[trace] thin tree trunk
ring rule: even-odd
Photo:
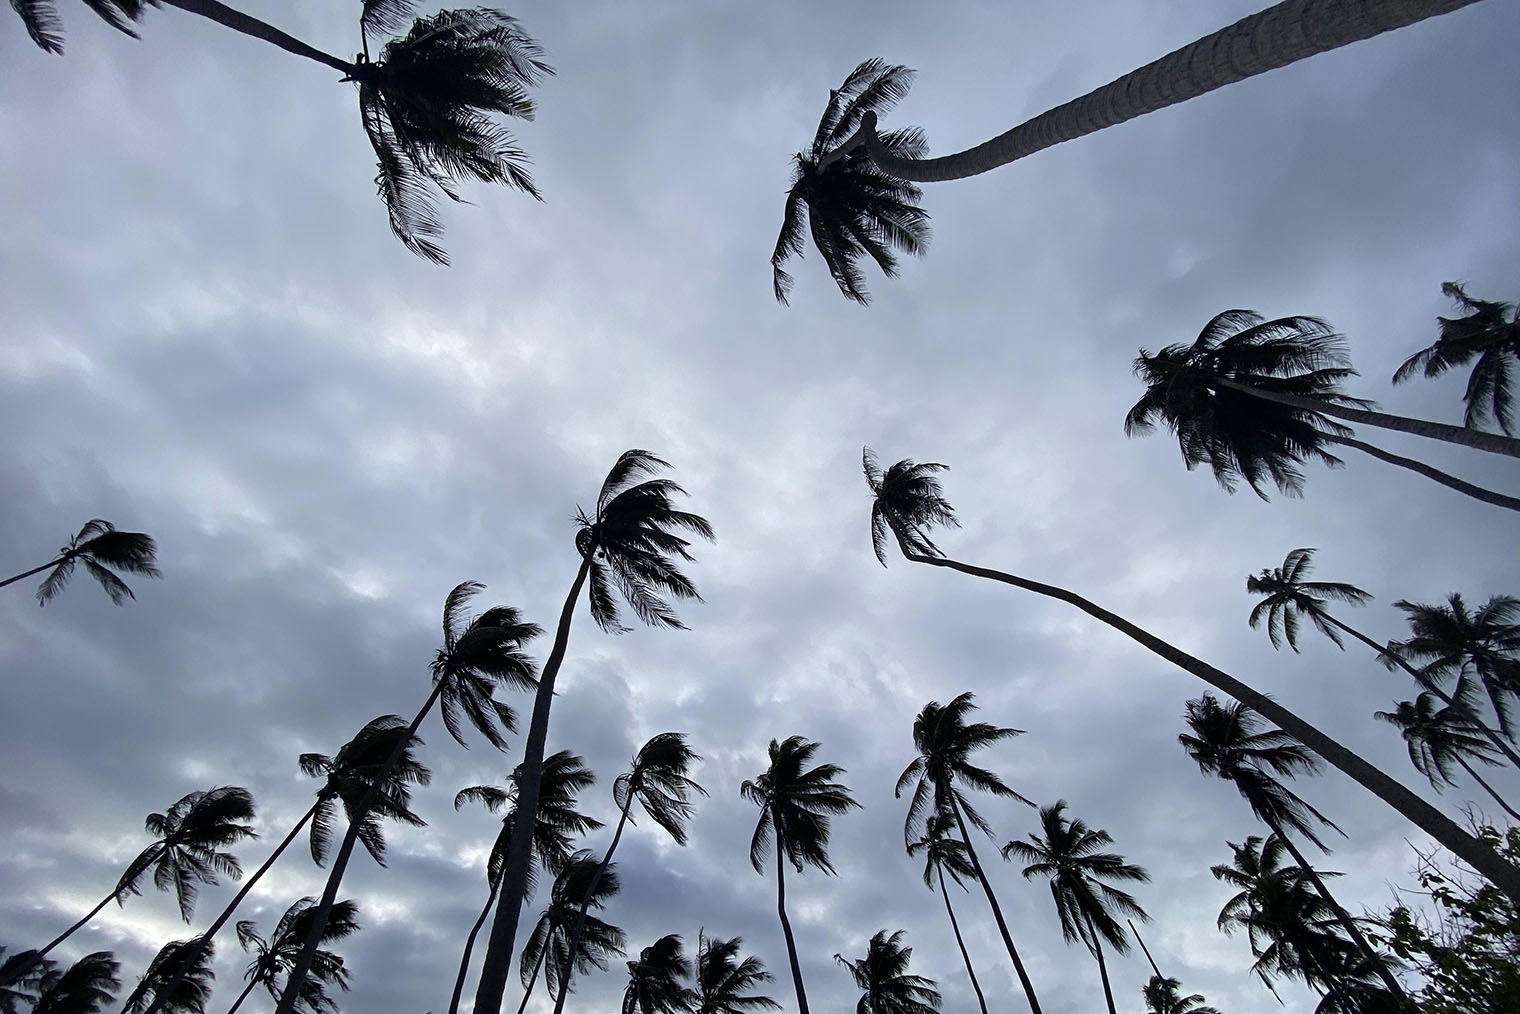
[[[258,19],[245,14],[214,0],[159,0],[162,4],[204,17],[235,31],[272,44],[292,54],[310,59],[351,76],[357,69],[355,65],[319,50]]]
[[[531,996],[531,991],[536,983],[541,970],[544,964],[549,948],[548,938],[546,938],[545,946],[540,952],[531,977],[525,988],[522,1000],[516,1014],[524,1014],[528,1002]]]
[[[470,958],[475,940],[489,914],[498,894],[500,881],[491,883],[486,903],[468,935],[463,952],[459,970],[450,1003],[449,1014],[457,1014],[458,1008],[468,971]]]
[[[799,1014],[810,1014],[806,996],[794,938],[786,912],[784,877],[785,851],[781,838],[781,829],[777,821],[776,832],[776,852],[778,876],[778,913],[788,951],[788,956],[798,1002]]]
[[[1520,511],[1520,499],[1474,485],[1417,460],[1401,456],[1356,439],[1327,433],[1321,433],[1326,441],[1352,447],[1385,462],[1416,472],[1440,484],[1486,503],[1515,511]]]
[[[958,927],[958,923],[953,911],[945,885],[943,870],[937,866],[936,870],[939,882],[940,889],[951,924],[954,935],[968,973],[969,978],[977,997],[982,1014],[988,1014],[985,998],[975,974],[969,955]]]
[[[940,182],[980,174],[1053,146],[1212,91],[1223,86],[1375,35],[1467,6],[1477,0],[1286,0],[1177,50],[1079,98],[1048,111],[984,143],[954,155],[918,160],[896,158],[885,150],[876,134],[876,116],[869,111],[853,137],[840,146],[841,155],[865,142],[877,167],[892,175],[915,182]]]
[[[1032,1014],[1043,1014],[1032,984],[1014,944],[999,906],[974,849],[957,800],[953,788],[949,795],[953,814],[975,872],[993,911],[995,920],[1030,1006]]]
[[[1465,427],[1399,416],[1333,404],[1319,400],[1262,389],[1223,378],[1214,378],[1212,382],[1222,387],[1288,406],[1319,413],[1348,421],[1415,435],[1508,456],[1520,457],[1520,439]]]
[[[1131,930],[1157,977],[1164,978],[1152,956],[1132,920],[1127,918],[1127,922]]]
[[[1118,630],[1156,654],[1258,712],[1374,794],[1484,876],[1516,903],[1520,905],[1520,869],[1398,782],[1264,694],[1071,591],[945,558],[921,556],[902,546],[907,559],[1003,583],[1063,601]]]
[[[541,770],[556,677],[565,656],[576,603],[589,571],[592,557],[588,554],[582,561],[563,606],[552,648],[541,672],[529,731],[526,739],[513,834],[502,876],[502,896],[495,913],[475,999],[474,1014],[500,1014],[531,857],[532,836],[536,821]]]
[[[50,942],[40,950],[36,952],[28,968],[40,962],[50,951],[70,937],[75,932],[91,920],[111,901],[118,897],[117,891],[109,894],[83,917]]]
[[[1504,810],[1513,819],[1520,821],[1520,814],[1510,807],[1497,793],[1460,755],[1456,759],[1458,763]]]
[[[581,942],[590,903],[618,845],[636,793],[630,789],[612,841],[593,877],[582,900],[569,941],[567,962],[561,977],[559,996],[556,1001],[554,1014],[562,1014],[577,951]]]
[[[39,573],[43,571],[56,566],[69,558],[66,556],[62,556],[49,562],[6,579],[0,582],[0,587],[3,587]]]
[[[1092,937],[1092,951],[1098,963],[1109,1014],[1117,1014],[1115,1006],[1110,982],[1101,948],[1101,943],[1098,937],[1090,915],[1087,915],[1088,930]]]
[[[239,995],[232,1006],[228,1009],[227,1014],[234,1014],[258,983],[257,979],[253,979],[248,984]]]

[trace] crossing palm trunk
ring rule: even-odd
[[[1092,939],[1092,951],[1098,963],[1109,1014],[1117,1014],[1113,998],[1112,990],[1101,947],[1101,943],[1095,930],[1090,914],[1086,918],[1089,933]]]
[[[233,1004],[226,1013],[228,1014],[234,1014],[242,1004],[258,983],[256,979],[250,981],[238,996]]]
[[[214,0],[157,0],[162,3],[211,20],[235,31],[272,44],[288,52],[320,63],[350,76],[356,69],[355,65],[319,50],[258,19],[245,14]]]
[[[459,1004],[468,970],[474,943],[498,896],[500,879],[491,883],[486,903],[470,931],[467,937],[450,1003],[449,1014],[457,1014]]]
[[[776,848],[778,879],[778,913],[788,951],[790,966],[798,1001],[799,1014],[810,1014],[802,978],[795,942],[786,911],[784,877],[785,851],[782,840],[779,822],[776,824]]]
[[[966,948],[952,907],[947,892],[942,868],[937,868],[937,873],[940,889],[951,924],[956,941],[967,970],[969,978],[977,997],[982,1014],[988,1014],[986,1001],[974,971],[969,954]]]
[[[549,948],[547,939],[545,947],[541,950],[532,974],[524,990],[524,995],[516,1014],[523,1014],[530,998],[532,990],[544,965]]]
[[[558,996],[553,1014],[562,1014],[576,955],[583,936],[589,905],[618,845],[636,793],[630,789],[611,843],[588,886],[581,903],[569,941],[566,964],[562,973]]]
[[[1498,803],[1511,818],[1520,821],[1520,815],[1503,800],[1497,793],[1467,762],[1464,758],[1459,756],[1455,758],[1460,766]]]
[[[65,555],[39,566],[0,581],[0,588],[37,574],[56,566],[69,558]]]
[[[1440,484],[1486,503],[1515,511],[1520,511],[1520,499],[1480,487],[1414,459],[1401,456],[1356,439],[1322,432],[1323,438],[1329,442],[1355,448],[1377,459],[1418,473]]]

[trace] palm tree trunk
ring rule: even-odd
[[[562,1014],[577,951],[581,942],[590,903],[619,843],[634,800],[635,792],[629,791],[612,841],[602,861],[589,884],[584,898],[581,903],[569,941],[566,964],[562,974],[558,997],[555,1004],[554,1014]]]
[[[1462,756],[1456,756],[1455,758],[1460,766],[1498,803],[1511,818],[1520,821],[1520,814],[1510,807],[1497,793],[1467,762]]]
[[[67,555],[55,559],[49,562],[6,579],[0,582],[0,587],[3,587],[39,573],[55,566],[67,559]]]
[[[547,939],[545,945],[540,952],[531,977],[525,988],[522,1000],[516,1014],[523,1014],[530,998],[532,989],[536,983],[541,970],[544,964],[549,948]]]
[[[399,737],[385,763],[376,775],[350,818],[349,826],[335,859],[323,893],[313,916],[311,928],[295,963],[287,977],[275,1014],[292,1014],[301,994],[301,986],[309,973],[336,900],[336,895],[358,837],[358,830],[421,724],[436,702],[444,687],[444,680],[438,679],[427,699],[410,724],[405,736]]]
[[[1277,403],[1353,422],[1406,433],[1508,456],[1520,457],[1520,439],[1469,428],[1337,405],[1322,401],[1253,387],[1220,377],[1211,381],[1219,386]]]
[[[1033,1014],[1043,1014],[1034,989],[1016,949],[999,906],[973,847],[953,788],[949,795],[952,811],[975,872],[992,909],[998,927]]]
[[[841,147],[841,155],[865,142],[876,165],[889,174],[915,182],[940,182],[980,174],[1061,143],[1198,96],[1231,83],[1385,32],[1469,5],[1476,0],[1286,0],[1171,53],[1081,97],[1046,112],[982,144],[954,155],[918,160],[896,158],[885,150],[876,134],[874,113],[868,113],[854,136]]]
[[[1089,932],[1092,937],[1092,951],[1097,960],[1099,966],[1101,979],[1108,1008],[1109,1014],[1117,1014],[1113,998],[1111,986],[1101,948],[1101,943],[1098,937],[1090,915],[1086,916]]]
[[[256,978],[251,981],[248,984],[239,995],[232,1006],[228,1009],[227,1014],[234,1014],[258,983]]]
[[[1132,920],[1127,918],[1127,922],[1131,930],[1152,968],[1154,973],[1157,977],[1164,978],[1161,973],[1158,966],[1153,957],[1144,943],[1142,938]]]
[[[967,970],[972,985],[978,1000],[982,1014],[988,1014],[985,998],[975,974],[968,951],[965,946],[946,890],[942,868],[937,868],[937,873],[940,889],[951,924],[955,938]]]
[[[904,555],[911,560],[991,580],[1063,601],[1118,630],[1156,654],[1258,712],[1373,793],[1493,883],[1508,897],[1520,905],[1520,869],[1398,782],[1264,694],[1075,593],[1056,587],[944,558],[922,556],[901,545]]]
[[[576,603],[588,575],[592,557],[588,552],[579,568],[563,606],[552,648],[541,672],[530,726],[525,745],[514,829],[502,876],[503,890],[494,918],[475,998],[474,1014],[500,1014],[532,852],[532,836],[536,821],[540,777],[555,681],[565,655]]]
[[[38,963],[52,950],[67,939],[75,932],[90,921],[111,901],[118,897],[118,892],[113,892],[92,908],[87,914],[34,954],[31,962],[20,971],[24,971]]]
[[[791,972],[797,996],[799,1014],[810,1014],[801,973],[795,942],[785,908],[784,863],[785,851],[781,838],[781,830],[778,822],[776,829],[776,851],[778,878],[778,913],[788,951]]]
[[[491,883],[486,903],[467,937],[449,1008],[449,1014],[457,1014],[464,984],[468,971],[470,958],[475,940],[489,914],[498,894],[500,881]]]
[[[258,19],[242,13],[216,0],[158,0],[164,4],[207,18],[235,31],[272,44],[292,54],[316,61],[341,72],[348,78],[357,70],[355,65],[319,50]]]
[[[1323,438],[1329,442],[1352,447],[1385,462],[1416,472],[1452,489],[1489,504],[1520,512],[1520,499],[1474,485],[1417,460],[1397,455],[1356,439],[1322,432]]]

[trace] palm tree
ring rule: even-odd
[[[1090,829],[1083,820],[1064,816],[1066,802],[1060,799],[1054,805],[1039,808],[1043,834],[1030,834],[1028,843],[1015,840],[1004,846],[1001,853],[1005,861],[1015,857],[1027,863],[1022,873],[1026,879],[1041,875],[1050,879],[1051,890],[1066,941],[1082,940],[1097,960],[1110,1014],[1116,1012],[1101,945],[1104,939],[1120,954],[1129,951],[1128,937],[1111,912],[1118,911],[1145,921],[1148,916],[1131,894],[1100,882],[1104,880],[1150,881],[1148,872],[1117,854],[1097,851],[1113,841],[1107,831]]]
[[[900,942],[905,931],[899,930],[889,937],[884,929],[871,937],[866,957],[850,961],[835,953],[834,958],[849,969],[856,986],[864,992],[856,1007],[857,1014],[931,1014],[941,1008],[941,996],[933,980],[907,972],[913,948],[903,947]]]
[[[119,964],[111,952],[94,952],[83,957],[61,973],[50,969],[43,978],[38,999],[30,1014],[98,1014],[107,1005],[113,1002],[121,983],[119,977]]]
[[[1240,477],[1264,500],[1263,484],[1269,477],[1284,494],[1301,496],[1304,478],[1300,465],[1314,458],[1333,468],[1343,463],[1327,448],[1335,444],[1351,446],[1393,464],[1411,469],[1469,496],[1518,511],[1520,500],[1476,487],[1423,464],[1391,454],[1354,438],[1353,431],[1329,417],[1333,416],[1520,457],[1520,440],[1458,427],[1371,412],[1370,402],[1345,394],[1340,385],[1354,375],[1344,339],[1317,317],[1290,317],[1269,321],[1251,310],[1228,310],[1214,317],[1191,344],[1174,344],[1153,355],[1141,348],[1133,372],[1146,384],[1146,391],[1125,417],[1124,432],[1130,436],[1151,431],[1158,419],[1176,433],[1186,467],[1208,463],[1221,486],[1232,492]]]
[[[625,990],[621,1010],[622,1014],[689,1014],[696,1001],[695,993],[682,983],[692,976],[691,962],[684,957],[680,935],[671,934],[661,938],[641,951],[638,961],[627,961],[630,980]]]
[[[21,1014],[35,1005],[40,991],[48,976],[55,973],[56,965],[51,959],[38,958],[35,950],[25,950],[6,955],[6,948],[0,945],[0,1014]]]
[[[782,1006],[767,995],[747,992],[775,980],[758,957],[752,956],[739,957],[743,938],[706,938],[703,932],[699,930],[699,944],[695,967],[692,1014],[750,1014],[755,1011],[780,1010]]]
[[[1429,690],[1440,686],[1442,682],[1469,674],[1482,686],[1493,709],[1500,731],[1513,741],[1515,733],[1509,711],[1512,702],[1520,698],[1520,600],[1510,596],[1493,596],[1475,611],[1470,611],[1460,594],[1453,593],[1444,605],[1431,605],[1400,600],[1394,604],[1406,613],[1412,636],[1407,640],[1390,643],[1391,652],[1420,665],[1420,683]]]
[[[1514,378],[1513,371],[1520,356],[1520,311],[1514,304],[1471,299],[1460,284],[1448,282],[1442,285],[1442,293],[1456,301],[1465,314],[1456,318],[1438,318],[1440,336],[1434,344],[1414,354],[1400,366],[1393,376],[1393,383],[1400,384],[1420,372],[1429,379],[1475,360],[1463,398],[1466,408],[1463,424],[1470,427],[1496,422],[1505,434],[1515,435],[1512,411]]]
[[[804,256],[806,229],[843,295],[864,305],[871,299],[857,261],[868,254],[888,278],[897,275],[896,251],[921,255],[929,238],[928,215],[918,207],[921,189],[880,171],[862,149],[819,168],[831,149],[857,129],[864,116],[891,108],[907,93],[913,71],[875,59],[861,63],[831,95],[810,148],[794,155],[793,179],[786,201],[782,228],[772,258],[774,296],[785,305],[794,280],[782,267],[788,259]],[[923,131],[912,127],[888,132],[879,139],[886,149],[901,158],[922,158],[928,150]]]
[[[1038,999],[1010,934],[1000,908],[971,843],[967,821],[992,837],[992,828],[976,810],[957,783],[1004,798],[1012,798],[1031,806],[1035,805],[1008,786],[996,773],[971,764],[970,753],[1021,734],[1022,730],[1003,728],[980,722],[966,724],[966,716],[976,709],[973,693],[961,693],[946,706],[933,701],[925,705],[914,721],[913,738],[918,754],[903,771],[896,784],[895,795],[899,798],[911,783],[913,790],[904,825],[904,844],[911,842],[924,828],[928,815],[944,815],[954,820],[974,872],[994,913],[996,922],[1033,1014],[1041,1014]]]
[[[1283,639],[1297,652],[1297,637],[1301,618],[1306,617],[1335,644],[1345,650],[1338,631],[1346,633],[1375,651],[1380,659],[1400,666],[1419,684],[1434,693],[1450,707],[1456,701],[1438,686],[1434,686],[1401,655],[1329,614],[1326,599],[1334,599],[1358,607],[1372,600],[1372,595],[1347,583],[1308,581],[1315,549],[1301,548],[1289,552],[1280,568],[1263,569],[1258,576],[1247,576],[1247,592],[1265,596],[1252,610],[1248,621],[1254,630],[1266,616],[1268,633],[1275,648],[1280,648]],[[1474,720],[1495,747],[1520,768],[1520,756],[1510,749],[1498,732],[1479,722],[1474,715]]]
[[[569,938],[583,899],[590,893],[592,907],[601,910],[621,890],[615,863],[602,872],[600,862],[590,850],[581,850],[566,860],[557,873],[548,903],[525,943],[519,962],[519,975],[525,990],[519,1013],[525,1009],[540,972],[547,962],[551,970],[545,977],[546,986],[553,995],[555,971],[571,964]],[[622,929],[589,915],[584,924],[581,945],[575,953],[573,968],[583,974],[589,974],[593,969],[606,970],[610,957],[622,954],[626,939]],[[570,988],[569,979],[561,976],[565,988]]]
[[[527,167],[528,157],[508,131],[491,118],[492,114],[532,120],[535,110],[528,90],[553,73],[539,47],[510,15],[487,8],[449,10],[408,23],[416,0],[363,0],[359,26],[362,51],[351,61],[323,52],[262,21],[213,0],[85,0],[95,10],[122,30],[150,3],[177,7],[335,70],[357,87],[362,126],[377,159],[376,186],[387,207],[391,229],[407,248],[434,263],[447,264],[447,255],[436,241],[443,231],[436,202],[439,195],[458,202],[457,184],[466,179],[506,185],[540,198]],[[61,52],[61,36],[51,0],[12,0],[35,41],[45,49]],[[370,36],[381,32],[394,34],[371,60]]]
[[[928,816],[923,836],[917,841],[906,845],[909,857],[922,853],[925,858],[923,877],[925,884],[932,890],[936,879],[943,899],[956,941],[983,1014],[987,1014],[987,1005],[962,937],[945,885],[945,872],[949,872],[951,878],[965,891],[969,891],[962,879],[976,877],[976,871],[969,858],[967,844],[953,836],[954,818],[948,815],[935,813]]]
[[[872,513],[872,537],[884,566],[887,533],[895,537],[905,559],[1009,585],[1064,602],[1123,633],[1147,649],[1253,709],[1362,785],[1488,878],[1508,896],[1520,903],[1520,873],[1492,848],[1469,833],[1424,800],[1281,705],[1225,673],[1071,591],[991,569],[969,565],[943,556],[928,534],[933,525],[956,526],[954,511],[944,496],[936,473],[946,467],[936,463],[897,462],[883,473],[868,447],[863,454],[864,473],[875,496]]]
[[[602,861],[604,868],[609,863],[620,841],[624,826],[629,820],[633,803],[636,799],[647,814],[671,835],[678,845],[685,846],[687,842],[686,822],[694,805],[691,801],[693,794],[707,795],[703,787],[686,774],[700,758],[687,746],[685,734],[668,732],[656,735],[643,745],[633,759],[629,771],[620,774],[614,783],[613,795],[621,813],[614,837]],[[554,1014],[561,1014],[568,991],[566,981],[561,983]],[[581,927],[579,918],[570,940],[570,954],[574,954],[579,942]],[[581,908],[582,919],[591,900],[589,893]],[[567,981],[571,967],[567,962],[563,974]]]
[[[153,578],[162,577],[155,563],[156,546],[152,537],[142,533],[117,531],[111,523],[100,519],[91,519],[48,562],[1,581],[0,587],[14,583],[51,568],[51,572],[39,586],[35,594],[40,606],[44,605],[62,591],[72,574],[76,563],[82,562],[89,573],[101,586],[115,604],[120,605],[128,598],[135,598],[130,588],[113,572],[112,568]]]
[[[1152,977],[1142,991],[1147,1007],[1146,1014],[1221,1014],[1216,1008],[1204,1004],[1205,998],[1200,994],[1180,995],[1180,981],[1174,978],[1163,977],[1158,973]]]
[[[1479,733],[1471,709],[1460,704],[1439,707],[1435,695],[1427,691],[1419,694],[1414,702],[1399,702],[1394,712],[1375,712],[1373,717],[1398,727],[1405,741],[1412,763],[1437,791],[1455,783],[1451,769],[1453,764],[1462,767],[1514,820],[1520,817],[1473,768],[1467,758],[1473,758],[1495,766],[1492,749]]]
[[[152,960],[123,1007],[123,1014],[143,1014],[150,1002],[160,1004],[160,1008],[172,1014],[202,1014],[211,996],[215,974],[211,966],[215,947],[196,938],[166,943]]]
[[[595,783],[595,775],[580,757],[568,751],[560,751],[545,759],[542,770],[528,890],[530,896],[540,869],[557,875],[571,858],[573,838],[604,826],[601,821],[583,814],[576,809],[579,792]],[[466,940],[450,1006],[450,1014],[457,1012],[475,940],[498,895],[517,810],[516,802],[520,794],[523,767],[520,763],[510,772],[508,787],[474,786],[460,791],[455,798],[456,811],[466,802],[481,801],[491,813],[505,810],[500,829],[487,861],[488,898]]]
[[[703,517],[674,509],[674,498],[686,492],[669,478],[648,478],[671,466],[646,450],[625,450],[606,477],[591,512],[577,511],[575,547],[582,560],[563,605],[552,648],[543,668],[524,751],[524,777],[519,809],[530,818],[536,813],[538,784],[556,679],[567,648],[571,623],[582,588],[589,584],[589,602],[592,618],[603,631],[621,632],[614,587],[640,620],[648,625],[685,629],[669,599],[701,600],[695,587],[681,571],[679,561],[691,562],[690,543],[678,533],[687,532],[712,541],[713,529]],[[529,869],[531,822],[515,827],[505,868],[501,903],[497,906],[476,996],[474,1014],[499,1014]]]
[[[820,744],[795,735],[781,742],[770,741],[768,768],[755,779],[742,782],[740,795],[762,808],[751,842],[750,860],[757,873],[763,873],[763,864],[774,843],[778,883],[777,908],[785,940],[800,1014],[810,1014],[796,948],[785,905],[784,863],[789,861],[800,875],[808,865],[834,876],[836,872],[828,857],[831,819],[859,806],[843,783],[835,780],[846,771],[836,764],[821,764],[807,768]]]
[[[314,900],[307,896],[296,902],[282,915],[268,941],[259,935],[255,921],[245,919],[237,924],[237,934],[242,948],[255,954],[245,971],[247,985],[227,1013],[233,1014],[257,985],[262,985],[276,1002],[289,989],[277,985],[280,976],[290,971],[317,915]],[[320,948],[309,976],[301,982],[294,1004],[311,1014],[336,1014],[338,1007],[326,990],[334,985],[345,992],[349,990],[349,974],[341,957],[332,951]],[[359,930],[356,902],[345,900],[334,905],[320,936],[320,944],[327,944],[346,938]]]
[[[466,581],[455,587],[446,598],[442,620],[443,642],[431,664],[432,690],[393,749],[388,764],[379,771],[357,807],[335,859],[304,948],[292,970],[276,1014],[290,1014],[316,953],[325,919],[333,904],[349,859],[369,811],[410,739],[437,702],[446,731],[462,746],[465,718],[498,750],[506,750],[505,731],[516,728],[513,709],[493,697],[494,689],[528,689],[536,684],[534,664],[523,651],[523,645],[541,632],[541,627],[523,620],[517,608],[496,606],[470,618],[465,611],[469,601],[485,587],[478,582]]]

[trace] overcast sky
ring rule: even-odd
[[[813,1008],[840,1011],[858,995],[831,955],[859,956],[874,931],[906,929],[916,971],[939,980],[952,1013],[976,1008],[942,908],[900,846],[903,804],[891,795],[921,705],[974,690],[986,720],[1028,731],[983,759],[1039,803],[1062,799],[1154,877],[1135,892],[1154,918],[1144,934],[1161,968],[1229,1014],[1283,1010],[1252,978],[1248,943],[1214,929],[1227,890],[1207,872],[1258,826],[1231,787],[1203,779],[1175,742],[1185,701],[1203,686],[1082,615],[1007,587],[871,556],[859,449],[949,463],[946,488],[965,525],[940,542],[949,555],[1074,588],[1262,689],[1430,797],[1392,729],[1369,718],[1412,692],[1353,645],[1344,655],[1310,630],[1297,656],[1248,629],[1244,577],[1301,546],[1318,547],[1319,576],[1364,586],[1378,601],[1346,618],[1381,640],[1402,634],[1395,602],[1516,592],[1513,522],[1498,511],[1368,459],[1311,471],[1303,500],[1225,494],[1205,471],[1186,472],[1170,435],[1124,438],[1136,348],[1190,340],[1216,311],[1322,315],[1349,336],[1363,394],[1406,414],[1460,422],[1461,378],[1390,387],[1396,365],[1431,340],[1449,278],[1490,299],[1520,299],[1519,6],[1494,1],[1315,58],[965,181],[928,187],[934,242],[864,309],[841,299],[815,254],[798,264],[791,308],[774,304],[768,267],[794,151],[810,141],[829,89],[874,54],[920,71],[911,96],[883,122],[924,126],[936,154],[977,142],[1252,11],[1260,0],[1076,0],[1063,4],[530,2],[513,9],[559,71],[540,91],[538,120],[516,126],[546,200],[475,186],[445,212],[453,268],[429,266],[390,237],[351,88],[324,69],[171,8],[151,12],[135,42],[66,0],[67,56],[47,56],[0,14],[0,570],[35,566],[91,516],[156,536],[164,576],[117,609],[84,576],[45,610],[18,584],[0,602],[0,945],[38,946],[99,900],[143,843],[142,818],[194,789],[244,784],[256,795],[262,839],[239,850],[251,870],[311,801],[296,755],[333,751],[376,714],[413,712],[425,696],[444,595],[466,578],[550,626],[577,566],[569,520],[627,446],[662,454],[719,536],[689,571],[707,601],[682,608],[691,630],[601,634],[581,606],[560,681],[548,748],[579,751],[601,776],[584,807],[611,822],[610,782],[649,734],[689,732],[707,789],[685,850],[641,820],[616,855],[626,889],[610,911],[634,953],[665,933],[737,935],[777,973],[772,995],[793,1006],[772,880],[751,871],[745,851],[757,811],[737,796],[775,736],[816,738],[865,808],[835,822],[836,877],[790,877],[788,900]],[[461,786],[501,782],[521,753],[454,745],[435,716],[421,730],[435,781],[415,799],[428,828],[393,832],[388,871],[357,855],[341,895],[359,900],[364,931],[341,948],[355,977],[347,1011],[444,1012],[464,936],[485,895],[481,864],[498,820],[450,805]],[[996,847],[1037,827],[1033,810],[988,801],[998,838],[979,845],[1047,1013],[1094,1012],[1103,1001],[1091,956],[1062,942],[1049,891],[996,859]],[[1298,788],[1348,832],[1325,861],[1348,908],[1381,907],[1408,877],[1414,828],[1334,771]],[[64,951],[116,950],[129,985],[163,940],[189,934],[168,894],[110,907]],[[356,3],[247,0],[246,9],[340,56],[357,50]],[[1025,1009],[984,899],[955,898],[992,1009]],[[239,912],[264,928],[325,876],[293,850]],[[1369,439],[1515,493],[1515,470],[1492,457],[1379,433]],[[608,1010],[627,980],[621,964],[580,984],[570,1011]],[[1140,953],[1109,959],[1122,1010],[1137,1011],[1149,967]],[[226,932],[217,965],[225,1009],[245,961]],[[203,927],[230,892],[206,890],[195,923]],[[1307,990],[1282,984],[1287,1011],[1312,1010]]]

